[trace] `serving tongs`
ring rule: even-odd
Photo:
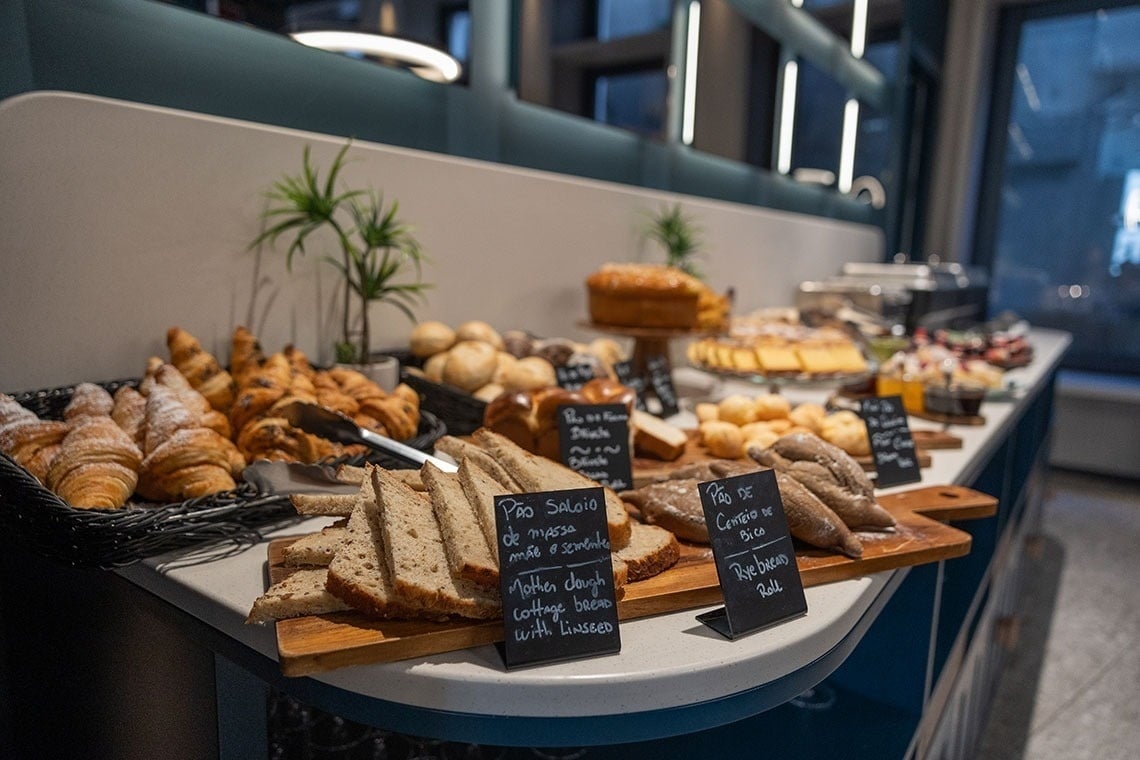
[[[456,472],[458,468],[455,464],[379,434],[360,426],[343,414],[311,403],[296,401],[284,407],[280,413],[289,423],[306,432],[343,444],[362,444],[376,451],[389,454],[412,464],[419,465],[430,462],[444,472]]]

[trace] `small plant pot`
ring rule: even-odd
[[[395,356],[374,355],[368,364],[337,364],[340,366],[355,370],[363,374],[377,384],[380,388],[389,393],[393,391],[400,382],[400,362]]]

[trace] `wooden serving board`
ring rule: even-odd
[[[644,456],[635,456],[632,461],[633,473],[633,480],[635,487],[666,477],[678,467],[690,464],[712,461],[718,459],[697,443],[697,431],[687,431],[688,439],[684,452],[678,459],[668,462]],[[929,468],[933,462],[929,450],[961,448],[962,444],[961,438],[942,431],[926,431],[916,430],[911,432],[916,446],[916,454],[920,468]],[[869,456],[853,457],[867,473],[875,470],[873,457]]]
[[[354,665],[379,663],[433,655],[501,641],[505,633],[501,621],[488,622],[466,621],[438,622],[377,620],[355,611],[282,620],[276,623],[279,659],[284,676],[302,676]],[[893,533],[858,533],[864,544],[864,556],[857,561],[841,555],[797,545],[797,563],[805,587],[967,555],[971,542],[970,535],[941,521],[985,518],[996,513],[997,502],[993,497],[959,486],[930,486],[880,497],[879,503],[896,517],[898,524]],[[619,618],[625,620],[719,604],[723,601],[710,547],[683,543],[681,559],[671,569],[651,578],[626,585],[618,606]],[[270,581],[278,581],[292,571],[282,563],[282,550],[297,537],[271,541],[268,551]]]

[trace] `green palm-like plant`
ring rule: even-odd
[[[274,246],[282,235],[291,232],[292,238],[286,251],[286,267],[290,272],[295,254],[305,254],[309,237],[321,229],[330,230],[340,250],[339,258],[324,257],[340,271],[344,281],[342,333],[336,347],[337,360],[349,363],[366,362],[370,352],[370,304],[377,301],[388,301],[414,321],[413,308],[429,285],[421,281],[422,265],[426,258],[408,226],[397,218],[397,202],[385,209],[382,197],[369,189],[340,190],[338,182],[351,141],[338,151],[323,182],[317,168],[312,164],[310,146],[304,147],[302,171],[299,175],[287,175],[275,182],[265,194],[270,203],[263,213],[265,227],[250,245],[251,249],[267,241]],[[352,342],[352,304],[356,300],[361,324],[360,343]],[[398,283],[393,280],[410,265],[414,268],[415,281]]]
[[[662,208],[651,215],[646,231],[646,236],[660,244],[665,251],[667,264],[698,278],[703,276],[695,261],[700,252],[703,243],[700,236],[701,231],[692,219],[683,212],[681,205],[678,203],[671,206]]]
[[[385,209],[383,198],[369,190],[367,203],[355,201],[350,205],[356,233],[361,242],[360,247],[352,247],[348,267],[333,259],[328,260],[340,269],[348,285],[361,301],[361,324],[360,343],[354,347],[349,343],[338,346],[338,354],[343,356],[354,355],[357,361],[366,361],[370,345],[370,324],[369,305],[375,302],[388,302],[415,322],[414,306],[422,303],[424,293],[431,285],[422,282],[422,267],[426,259],[421,246],[412,233],[412,229],[397,218],[398,202]],[[393,280],[410,265],[414,269],[415,279],[404,283]]]

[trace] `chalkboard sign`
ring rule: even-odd
[[[580,390],[584,385],[595,377],[595,365],[583,363],[581,364],[571,364],[555,367],[556,381],[559,387],[572,391]]]
[[[506,668],[619,652],[620,646],[616,599],[603,489],[599,487],[538,493],[498,495],[494,498],[500,562],[500,588],[503,602],[505,635],[503,653]]]
[[[862,399],[860,411],[867,429],[876,471],[875,486],[881,488],[921,481],[921,473],[914,442],[909,429],[907,416],[900,395]]]
[[[655,355],[647,359],[646,364],[650,382],[654,393],[662,407],[660,416],[667,417],[678,413],[679,407],[675,389],[672,380],[670,365],[667,357],[663,355]]]
[[[636,394],[635,407],[641,411],[647,411],[645,396],[648,385],[646,377],[636,371],[632,361],[621,361],[613,364],[614,373],[621,384],[633,390]]]
[[[709,532],[718,578],[725,600],[725,607],[697,616],[699,620],[730,639],[806,613],[807,605],[774,471],[761,470],[741,475],[697,484]]]
[[[632,487],[632,468],[629,427],[629,410],[625,404],[565,404],[558,407],[559,444],[562,463],[579,473],[618,492]]]

